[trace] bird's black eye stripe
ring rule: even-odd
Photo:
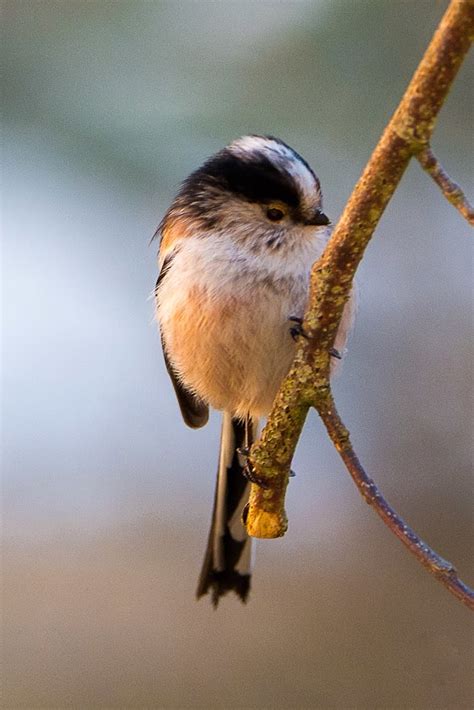
[[[273,207],[267,209],[266,214],[268,218],[269,219],[274,222],[280,221],[284,217],[284,213],[281,209]]]
[[[183,184],[181,194],[190,199],[198,199],[207,188],[220,188],[242,196],[251,202],[262,202],[277,200],[294,207],[298,207],[300,199],[297,187],[293,178],[287,171],[279,169],[264,155],[250,156],[244,159],[225,148],[210,159],[200,168],[189,176]]]

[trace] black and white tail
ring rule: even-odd
[[[243,474],[245,457],[236,450],[250,448],[256,435],[257,425],[250,420],[244,421],[233,419],[230,414],[224,413],[222,425],[219,462],[213,512],[208,544],[196,593],[198,598],[207,593],[211,593],[213,606],[217,606],[219,599],[229,591],[234,591],[244,603],[247,599],[250,588],[252,557],[252,540],[247,534],[241,520],[242,511],[248,500],[250,484]]]

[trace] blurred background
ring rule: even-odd
[[[251,600],[246,607],[230,596],[214,612],[207,598],[195,602],[194,592],[208,530],[219,434],[218,413],[204,430],[192,431],[183,425],[163,363],[150,297],[156,278],[156,243],[148,242],[182,179],[211,153],[247,132],[276,134],[305,156],[322,180],[326,211],[335,221],[448,3],[435,0],[339,0],[182,2],[88,0],[9,0],[3,3],[4,102],[3,446],[4,570],[3,615],[6,708],[471,708],[472,629],[468,611],[411,558],[361,499],[314,414],[310,416],[297,452],[287,505],[290,527],[285,538],[259,543]],[[405,519],[472,583],[472,426],[473,420],[472,237],[466,224],[414,161],[389,206],[359,271],[360,307],[344,368],[335,385],[339,406],[363,463]],[[472,194],[473,59],[466,61],[440,117],[433,145],[449,173]]]

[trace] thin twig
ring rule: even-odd
[[[428,146],[415,155],[417,158],[424,170],[431,176],[446,198],[463,216],[473,227],[474,225],[474,209],[469,202],[460,186],[451,179],[442,166],[434,154],[429,146]]]
[[[312,269],[308,308],[302,325],[308,338],[301,339],[292,368],[282,384],[261,437],[253,446],[250,453],[250,462],[261,485],[252,484],[246,521],[248,533],[256,537],[278,537],[285,533],[287,526],[284,499],[292,459],[309,407],[313,406],[324,419],[332,398],[329,379],[330,371],[330,354],[346,302],[350,296],[354,275],[377,225],[411,158],[428,146],[438,114],[474,37],[474,0],[452,0],[395,113],[386,128],[349,200],[322,256]],[[360,490],[365,490],[378,513],[391,529],[412,551],[418,559],[438,577],[452,593],[467,603],[474,593],[459,580],[453,567],[422,542],[389,507],[360,465],[349,443],[349,434],[340,421],[340,427],[334,442]]]
[[[331,394],[327,393],[324,406],[319,407],[319,413],[334,445],[362,496],[373,508],[387,526],[429,572],[470,609],[474,611],[474,590],[470,589],[458,576],[457,571],[451,563],[444,559],[430,547],[409,527],[384,498],[374,481],[367,474],[361,464],[351,444],[349,433],[342,421],[337,411]]]

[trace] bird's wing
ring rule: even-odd
[[[177,398],[181,413],[186,424],[192,428],[199,428],[203,426],[207,423],[209,416],[209,410],[208,405],[198,398],[192,393],[188,391],[178,377],[176,372],[173,367],[167,354],[164,342],[163,333],[161,333],[161,337],[164,357],[166,368],[170,376]],[[162,265],[155,289],[155,297],[157,297],[160,285],[168,272],[172,262],[174,255],[172,251],[165,259]]]

